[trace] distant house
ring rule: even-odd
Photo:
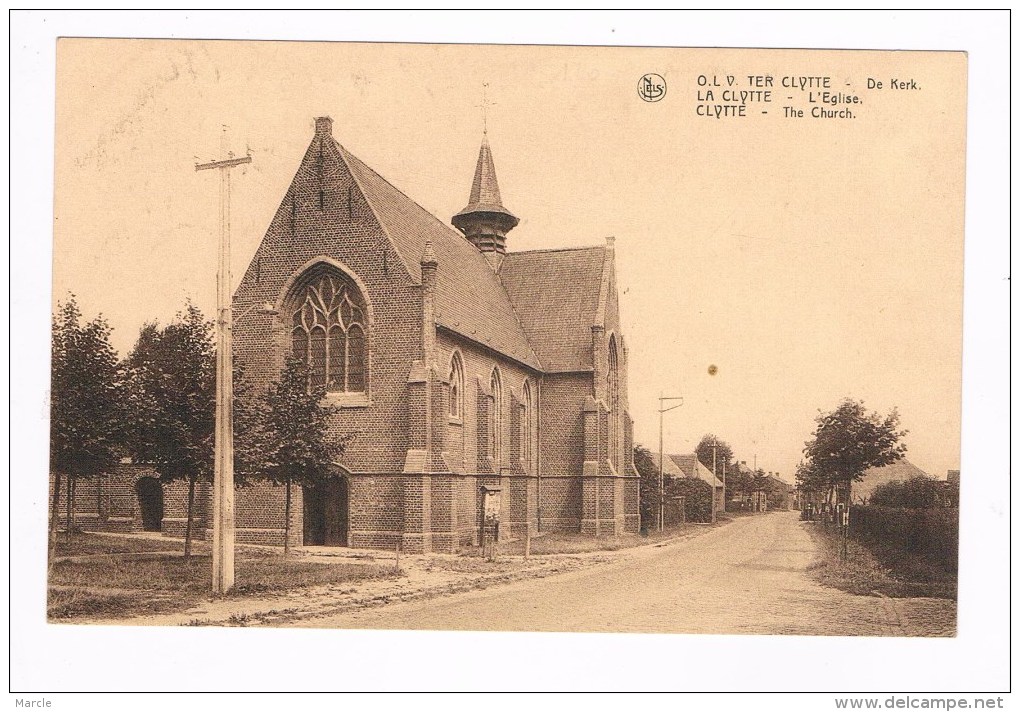
[[[767,496],[769,508],[780,510],[789,510],[793,504],[795,507],[795,487],[784,480],[774,475],[770,475],[766,478],[768,482]]]
[[[724,512],[724,486],[722,482],[713,476],[711,472],[700,463],[695,454],[666,454],[661,468],[664,480],[688,477],[695,477],[713,486],[715,506],[715,512]],[[670,525],[672,519],[670,510],[674,505],[667,501],[664,514],[665,523]],[[656,468],[659,468],[659,453],[652,453],[651,458]]]
[[[675,478],[688,476],[677,464],[673,459],[674,456],[666,454],[661,466],[661,470],[664,478]],[[660,468],[660,461],[658,453],[651,453],[651,459],[658,471]]]
[[[867,504],[871,496],[878,486],[895,481],[906,481],[916,477],[930,477],[928,474],[904,458],[883,467],[872,467],[865,472],[863,479],[852,483],[851,492],[851,503],[856,504]]]
[[[676,464],[668,453],[663,459],[660,467],[659,453],[652,453],[651,458],[657,471],[661,470],[663,481],[685,477],[685,474]],[[663,504],[663,526],[671,526],[687,520],[679,501],[667,499]]]
[[[704,481],[713,487],[713,494],[715,502],[715,511],[720,512],[725,510],[725,488],[723,482],[719,479],[699,461],[694,453],[681,455],[669,455],[669,458],[686,477],[695,477]]]

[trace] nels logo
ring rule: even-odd
[[[665,80],[661,75],[654,73],[648,73],[641,77],[638,84],[638,93],[641,99],[647,102],[656,102],[661,100],[666,94],[666,84]]]

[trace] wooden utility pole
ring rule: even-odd
[[[226,134],[224,130],[220,145],[227,158],[194,166],[196,171],[217,169],[220,174],[220,201],[219,206],[220,228],[217,286],[216,414],[212,560],[213,566],[212,585],[213,593],[226,594],[234,586],[234,552],[235,530],[234,501],[233,440],[232,328],[230,257],[230,168],[251,163],[251,156],[236,158],[226,148]]]
[[[713,453],[713,470],[712,468],[713,481],[711,484],[711,494],[710,498],[711,506],[711,522],[715,524],[716,520],[715,489],[715,484],[717,480],[717,438],[713,437],[712,447]],[[695,456],[695,467],[700,465]]]
[[[658,489],[659,510],[658,515],[658,530],[663,532],[664,508],[664,497],[663,466],[664,462],[663,431],[663,414],[671,410],[681,407],[683,404],[683,397],[666,397],[662,396],[660,391],[659,403],[660,407],[658,411],[660,418],[659,447],[659,466]],[[668,408],[664,408],[664,403],[668,401],[681,401],[678,403]]]
[[[722,466],[722,481],[723,487],[722,508],[722,512],[726,512],[727,489],[726,486],[726,460],[724,459]]]

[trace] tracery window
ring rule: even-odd
[[[358,393],[366,391],[366,356],[367,348],[365,311],[361,296],[355,287],[333,271],[324,271],[316,276],[297,292],[293,301],[292,324],[292,346],[294,355],[308,365],[310,386],[314,388],[325,386],[328,392],[349,392]]]
[[[618,355],[615,335],[610,338],[608,358],[609,414],[609,457],[614,466],[618,466],[617,460],[619,445],[619,413],[620,409],[619,398],[619,388]]]
[[[454,353],[451,362],[451,367],[449,377],[450,391],[449,414],[451,418],[459,420],[463,417],[464,399],[464,379],[462,362],[459,353]]]
[[[493,400],[492,405],[493,411],[490,419],[491,427],[489,443],[490,443],[490,455],[493,461],[497,463],[501,460],[502,436],[502,391],[501,380],[498,368],[494,368],[490,377],[490,388]]]

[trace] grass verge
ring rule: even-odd
[[[835,529],[829,529],[818,523],[804,523],[812,538],[819,547],[819,558],[808,569],[809,574],[821,584],[857,595],[877,593],[891,597],[927,597],[956,599],[956,579],[921,560],[892,550],[874,551],[851,539],[847,543],[847,560],[843,561],[841,555],[841,540]]]
[[[155,554],[143,557],[119,558],[115,555],[81,560],[59,560],[51,567],[48,598],[48,618],[52,621],[73,622],[77,619],[100,618],[120,618],[185,610],[210,597],[211,557],[203,553],[186,560],[177,553]],[[401,575],[390,565],[367,563],[325,563],[304,561],[269,551],[239,549],[236,555],[236,585],[229,595],[233,597],[256,597],[261,594]],[[131,553],[120,551],[93,551],[102,546],[98,539],[87,544],[92,553]],[[74,555],[82,555],[81,549],[73,551]]]
[[[76,533],[69,543],[65,540],[65,536],[62,531],[58,536],[54,554],[57,558],[69,556],[83,556],[128,553],[142,553],[168,551],[183,552],[183,543],[178,541],[159,539],[153,537],[139,538],[116,536],[94,533]]]

